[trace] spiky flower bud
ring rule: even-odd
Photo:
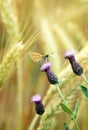
[[[73,71],[76,75],[81,76],[83,73],[83,69],[80,64],[76,61],[75,57],[75,53],[74,50],[69,50],[71,51],[66,51],[64,56],[66,60],[67,59],[68,59],[71,65]]]
[[[37,114],[42,115],[45,111],[44,107],[41,100],[41,96],[38,94],[34,95],[31,99],[35,104],[35,109]]]
[[[41,66],[40,70],[45,72],[47,76],[48,80],[51,84],[57,84],[59,81],[57,76],[52,72],[50,68],[52,65],[51,63],[47,62],[45,63]]]

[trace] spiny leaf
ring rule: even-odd
[[[80,86],[83,93],[88,100],[88,89],[84,86]]]
[[[64,124],[65,130],[71,130],[67,124],[65,122]]]
[[[62,109],[68,113],[70,115],[74,114],[72,112],[65,104],[61,103],[61,105]]]
[[[79,100],[78,100],[75,105],[75,108],[73,114],[74,118],[76,119],[78,111],[79,104]]]

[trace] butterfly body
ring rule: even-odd
[[[44,62],[45,60],[46,62],[49,56],[49,54],[44,55],[44,54],[39,53],[35,52],[29,52],[29,54],[31,58],[33,61],[38,63],[40,61]]]

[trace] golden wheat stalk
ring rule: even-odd
[[[21,42],[20,42],[16,44],[15,44],[9,51],[3,59],[2,63],[0,65],[0,87],[1,87],[11,73],[13,69],[14,64],[21,54],[23,50],[24,46],[24,44],[23,46]]]

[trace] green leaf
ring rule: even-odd
[[[67,124],[65,122],[64,124],[65,130],[71,130]]]
[[[46,129],[44,130],[49,130],[52,124],[52,120],[46,125]]]
[[[49,130],[52,124],[52,120],[53,121],[52,119],[49,123],[45,123],[45,121],[42,117],[42,123],[44,128],[42,129],[46,130]]]
[[[74,114],[72,112],[65,104],[61,103],[61,105],[62,109],[68,113],[70,115]]]
[[[75,108],[73,114],[74,118],[76,119],[78,111],[79,104],[79,100],[78,100],[75,105]]]
[[[88,100],[88,89],[84,86],[80,86],[83,93]]]

